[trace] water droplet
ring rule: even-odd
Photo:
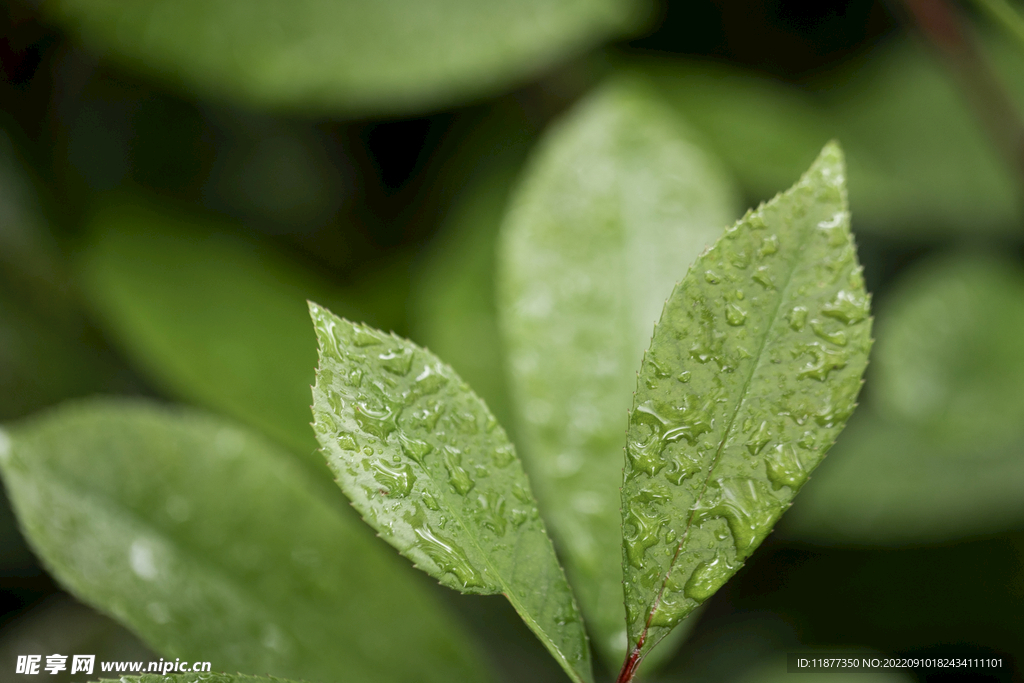
[[[495,449],[493,453],[493,461],[496,467],[501,468],[507,467],[509,465],[515,460],[515,453],[514,448],[510,445],[506,444]]]
[[[785,486],[795,489],[799,488],[806,480],[809,474],[805,470],[797,449],[791,444],[780,444],[774,448],[767,458],[767,475],[776,490],[780,489]]]
[[[690,371],[684,371],[679,374],[677,378],[680,382],[684,383],[688,383],[691,379],[691,375]]]
[[[506,504],[504,498],[494,491],[481,494],[476,498],[480,506],[477,508],[479,520],[497,536],[500,537],[504,535],[506,531],[507,523],[505,517],[505,508]]]
[[[381,365],[386,371],[399,376],[404,376],[408,374],[411,368],[413,357],[413,353],[412,349],[406,348],[397,348],[378,355],[378,359]]]
[[[425,526],[414,526],[414,531],[421,541],[417,545],[437,566],[443,572],[452,574],[462,583],[464,588],[485,586],[484,576],[474,568],[463,550],[451,540],[433,532]]]
[[[448,383],[448,378],[441,373],[440,367],[427,365],[423,370],[416,378],[415,390],[420,396],[430,395],[436,393]]]
[[[424,504],[429,510],[438,511],[441,509],[439,503],[434,495],[428,491],[424,491],[421,496],[421,498]]]
[[[413,411],[411,415],[411,419],[412,425],[422,430],[433,432],[440,417],[444,411],[443,407],[439,403],[429,402],[424,408]]]
[[[745,298],[745,293],[742,289],[738,289],[734,291],[734,296],[736,300],[744,300]]]
[[[771,438],[772,434],[767,422],[763,420],[747,442],[746,447],[749,453],[754,456],[760,453]]]
[[[801,331],[804,327],[806,323],[808,314],[808,309],[802,306],[795,306],[790,312],[788,317],[790,328],[795,331]]]
[[[847,353],[830,349],[818,342],[812,342],[801,347],[802,352],[811,355],[813,359],[797,374],[799,378],[812,378],[824,382],[831,371],[844,368],[847,363]]]
[[[480,431],[478,427],[476,415],[472,413],[453,410],[449,414],[449,418],[459,432],[468,436],[476,435]]]
[[[352,326],[352,344],[357,347],[361,348],[380,344],[382,340],[372,331],[368,328],[360,326]]]
[[[822,307],[822,313],[826,316],[839,320],[848,325],[853,325],[865,319],[869,313],[869,302],[867,297],[844,290],[840,290],[831,302]]]
[[[518,509],[513,508],[511,512],[511,518],[513,523],[517,528],[522,526],[529,518],[529,514],[525,511]]]
[[[705,270],[704,277],[705,281],[711,284],[715,285],[719,284],[722,280],[721,276],[720,276],[712,270]]]
[[[426,457],[433,449],[432,445],[424,441],[418,440],[400,433],[399,440],[403,453],[408,457],[423,466]]]
[[[647,510],[638,502],[634,501],[628,510],[625,520],[625,525],[632,527],[632,531],[623,535],[627,557],[633,567],[639,569],[643,567],[643,556],[647,549],[657,544],[659,540],[658,536],[662,528],[668,521],[661,513]]]
[[[448,472],[450,485],[461,495],[465,495],[474,487],[475,482],[466,470],[461,466],[462,458],[462,454],[459,450],[449,446],[443,446],[444,456],[444,463]]]
[[[694,509],[700,521],[718,517],[724,518],[729,526],[739,557],[746,557],[770,530],[775,520],[781,512],[781,505],[765,488],[764,482],[739,478],[726,478],[717,480],[709,487],[704,499]]]
[[[745,220],[752,230],[758,230],[765,229],[767,226],[762,214],[758,213],[751,213]]]
[[[134,541],[130,547],[129,554],[130,565],[134,573],[141,578],[148,581],[156,580],[158,573],[153,547],[145,540],[139,539]]]
[[[355,388],[361,387],[363,379],[363,373],[361,369],[357,368],[352,368],[347,375],[347,383],[350,387]]]
[[[779,240],[777,236],[773,234],[768,236],[763,239],[758,254],[763,257],[777,253],[779,249]]]
[[[521,502],[525,504],[532,505],[534,501],[529,491],[522,485],[517,483],[513,485],[512,490],[513,495]]]
[[[842,330],[832,331],[827,330],[823,321],[816,319],[810,321],[811,327],[816,336],[822,339],[838,346],[846,346],[847,342],[847,337],[846,332]]]
[[[387,495],[392,495],[400,497],[404,497],[409,494],[415,481],[415,477],[409,464],[395,466],[381,459],[373,461],[372,467],[374,471],[375,480],[387,491]]]
[[[670,464],[664,476],[670,482],[678,486],[683,483],[687,479],[697,473],[700,469],[700,464],[688,459],[684,461],[674,458]]]
[[[362,450],[365,455],[372,456],[374,453],[373,448],[370,446],[364,446]]]
[[[684,591],[685,596],[699,603],[703,602],[713,595],[735,572],[737,567],[729,563],[721,553],[717,553],[712,561],[700,563],[694,570],[685,584]]]
[[[732,302],[726,306],[726,321],[731,326],[742,326],[744,323],[748,313]]]
[[[368,400],[356,401],[353,407],[353,414],[356,421],[364,431],[386,441],[387,436],[397,429],[397,417],[400,410],[399,406],[387,404],[374,405]]]
[[[351,434],[343,432],[337,435],[335,439],[340,448],[347,451],[357,451],[359,447],[355,440]]]
[[[770,268],[767,266],[760,266],[753,272],[752,279],[765,288],[771,290],[775,289],[775,285],[771,275]]]

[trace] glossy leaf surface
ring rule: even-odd
[[[259,243],[240,238],[229,225],[214,223],[203,217],[173,213],[156,206],[126,200],[108,204],[91,218],[92,236],[82,256],[83,279],[91,303],[128,356],[158,384],[178,396],[238,418],[290,448],[314,470],[327,475],[309,427],[308,390],[313,380],[315,337],[309,330],[305,299],[316,296],[353,311],[336,288]]]
[[[836,457],[824,466],[786,526],[787,535],[823,542],[863,542],[940,541],[1014,529],[1024,517],[1024,504],[1019,493],[1024,483],[1024,357],[1020,352],[1024,331],[1024,271],[1014,263],[989,255],[968,253],[934,258],[913,269],[895,288],[878,314],[876,360],[869,373],[868,404],[836,446]]]
[[[310,479],[283,453],[262,438],[206,415],[121,400],[97,400],[68,405],[10,428],[0,444],[0,467],[24,531],[51,572],[75,595],[127,625],[163,656],[211,661],[228,670],[265,672],[326,683],[353,678],[380,681],[437,680],[487,680],[486,673],[444,607],[358,523],[348,520],[312,489]],[[392,643],[401,642],[404,656],[395,658]]]
[[[548,519],[566,559],[567,569],[601,653],[612,666],[618,666],[626,646],[619,565],[608,560],[621,552],[619,501],[624,426],[638,367],[663,302],[690,265],[736,215],[733,190],[716,163],[692,142],[684,122],[638,82],[614,82],[580,105],[549,133],[526,169],[523,182],[513,196],[501,237],[501,315],[526,458]]]
[[[369,524],[417,566],[447,586],[466,593],[503,594],[574,681],[592,681],[588,642],[574,599],[552,547],[516,451],[486,406],[455,373],[432,354],[399,337],[345,320],[310,302],[310,309],[320,346],[320,361],[313,397],[314,430],[340,486]]]
[[[642,364],[630,419],[622,495],[625,592],[632,662],[642,657],[683,618],[725,583],[764,539],[833,442],[853,410],[870,346],[869,304],[851,236],[841,150],[831,143],[796,185],[731,226],[711,250],[700,257],[669,299]]]
[[[272,0],[144,0],[126,4],[109,0],[56,0],[45,5],[50,16],[71,27],[91,46],[192,92],[266,106],[365,114],[432,108],[507,87],[558,61],[609,37],[634,28],[646,11],[638,0],[576,0],[552,3],[545,0],[347,0],[343,2],[304,0],[283,3]]]

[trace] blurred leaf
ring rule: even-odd
[[[97,661],[155,661],[160,658],[143,645],[136,637],[112,620],[64,595],[56,595],[32,609],[5,628],[0,639],[0,661],[14,663],[19,655],[34,654],[44,656],[41,664],[45,665],[45,656],[52,653],[81,654],[94,654]],[[82,673],[70,674],[70,656],[68,670],[45,676],[48,683],[87,680]],[[100,675],[98,664],[94,676],[87,678],[92,680]]]
[[[698,255],[735,216],[734,192],[712,159],[692,143],[686,125],[638,83],[618,82],[605,87],[575,110],[548,134],[527,169],[523,182],[514,195],[502,238],[501,314],[527,461],[560,546],[599,650],[610,666],[618,667],[625,652],[624,609],[620,600],[622,573],[613,559],[621,554],[621,520],[618,513],[624,422],[639,363],[666,295]]]
[[[888,298],[879,315],[877,354],[868,385],[869,409],[855,420],[785,526],[785,533],[824,542],[876,542],[935,541],[1013,529],[1024,519],[1024,505],[1019,494],[1024,482],[1024,358],[1019,351],[1024,334],[1024,274],[1019,267],[990,256],[964,254],[933,259],[905,276]]]
[[[842,140],[848,157],[851,206],[861,229],[889,234],[976,233],[1004,233],[1018,230],[1022,219],[1017,182],[990,143],[963,98],[925,47],[912,40],[893,40],[847,70],[830,73],[813,83],[816,94],[759,75],[723,66],[689,60],[643,59],[625,63],[628,70],[639,70],[657,83],[660,92],[703,133],[753,198],[767,198],[807,166],[824,140],[834,136]],[[1008,68],[1010,93],[1019,100],[1024,96],[1024,81],[1018,68]],[[1015,65],[1004,49],[997,52],[998,62]]]
[[[224,669],[266,672],[328,683],[349,678],[382,681],[487,679],[467,642],[445,611],[390,554],[311,490],[310,480],[281,452],[258,437],[210,416],[125,401],[96,400],[63,407],[10,428],[0,444],[0,464],[18,516],[32,544],[55,576],[81,598],[118,618],[164,655],[211,661]],[[401,643],[403,657],[394,656],[392,643]]]
[[[574,681],[593,681],[585,628],[512,445],[486,406],[452,370],[430,353],[407,341],[342,319],[311,302],[310,309],[320,346],[320,361],[314,393],[314,429],[339,485],[371,526],[419,568],[449,587],[465,593],[503,594]]]
[[[139,70],[150,72],[190,92],[257,105],[350,114],[394,113],[435,108],[510,87],[557,62],[603,40],[635,29],[648,12],[648,4],[639,0],[575,0],[571,2],[477,0],[377,1],[370,0],[275,2],[145,0],[127,5],[109,0],[60,0],[46,4],[47,13],[79,34],[90,45]]]
[[[1024,517],[1024,503],[1019,493],[1024,485],[1024,435],[1014,442],[993,448],[982,445],[951,445],[922,430],[890,422],[867,405],[860,410],[827,459],[780,531],[783,536],[828,544],[898,544],[946,541],[970,536],[1018,529]]]
[[[728,228],[712,249],[701,256],[669,298],[641,368],[629,424],[622,496],[624,582],[631,653],[624,672],[648,652],[689,613],[718,590],[762,542],[835,439],[853,410],[870,344],[869,304],[851,236],[842,153],[832,142],[797,184]]]
[[[309,328],[305,299],[317,297],[351,314],[358,310],[336,288],[262,244],[237,237],[231,227],[197,216],[182,215],[129,199],[104,205],[90,220],[92,235],[82,254],[82,277],[92,304],[128,355],[151,377],[174,394],[243,420],[293,450],[317,472],[327,475],[309,424],[310,391],[316,362],[315,338]]]
[[[890,294],[878,319],[878,338],[869,394],[877,403],[880,412],[893,422],[903,422],[926,431],[934,440],[955,444],[995,447],[1024,434],[1024,356],[1020,351],[1024,333],[1024,270],[1015,264],[998,258],[963,253],[929,261],[906,275]]]

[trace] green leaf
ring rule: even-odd
[[[869,305],[849,228],[842,153],[831,143],[796,185],[731,226],[710,251],[701,256],[669,298],[642,365],[630,417],[622,494],[624,583],[630,643],[634,646],[625,668],[633,666],[683,618],[724,584],[763,540],[832,443],[853,410],[870,344]]]
[[[165,656],[205,660],[229,670],[265,672],[315,681],[487,680],[485,672],[449,613],[355,521],[342,516],[327,500],[312,493],[310,479],[283,453],[261,438],[206,415],[121,400],[96,400],[62,407],[0,432],[0,467],[24,531],[54,576],[79,598],[115,617]],[[401,643],[403,657],[394,656],[394,643]]]
[[[603,88],[552,129],[527,167],[523,182],[513,196],[501,239],[500,311],[526,460],[600,653],[611,666],[618,666],[626,647],[620,566],[608,560],[620,553],[619,483],[622,464],[623,429],[637,370],[664,299],[687,268],[737,214],[734,192],[715,162],[693,143],[685,124],[640,83],[619,80]]]
[[[233,226],[212,222],[204,217],[185,215],[135,200],[125,199],[106,204],[90,218],[92,236],[82,255],[81,272],[91,304],[128,355],[154,381],[174,395],[238,418],[290,448],[316,472],[327,475],[309,426],[309,388],[313,380],[315,340],[309,329],[305,299],[319,296],[349,313],[355,310],[338,289],[260,243],[239,237]]]
[[[51,18],[72,28],[87,44],[137,69],[148,71],[190,93],[262,106],[354,114],[391,113],[435,108],[505,89],[564,59],[609,38],[634,29],[646,16],[648,4],[639,0],[578,0],[553,3],[546,0],[344,0],[298,0],[284,4],[268,0],[142,0],[127,4],[110,0],[58,0],[44,6]]]
[[[449,587],[466,593],[503,594],[574,681],[592,681],[588,641],[570,589],[554,552],[515,450],[485,405],[453,371],[432,354],[403,339],[340,318],[311,302],[310,309],[320,346],[320,362],[313,394],[314,430],[341,488],[368,522],[415,565]]]
[[[855,420],[836,446],[837,457],[824,466],[784,529],[788,535],[820,542],[872,542],[941,541],[1016,528],[1024,517],[1020,494],[1024,481],[1024,358],[1019,351],[1024,332],[1024,271],[1016,264],[990,255],[969,253],[932,258],[908,273],[889,295],[877,318],[878,341],[867,393],[870,409]]]

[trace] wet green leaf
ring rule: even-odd
[[[109,0],[57,0],[44,6],[50,16],[73,29],[89,45],[133,67],[151,73],[192,93],[266,106],[363,114],[431,109],[506,88],[557,62],[605,39],[634,29],[646,14],[647,4],[638,0],[578,0],[552,3],[545,0],[394,0],[298,1],[292,2],[221,0],[145,0],[126,4]]]
[[[320,346],[320,361],[314,393],[314,430],[339,484],[370,525],[418,567],[447,586],[466,593],[503,594],[574,681],[592,681],[588,641],[570,589],[556,557],[515,450],[488,409],[451,368],[411,342],[340,318],[311,302],[310,309]]]
[[[1,432],[0,467],[24,531],[52,573],[79,598],[114,616],[165,656],[205,660],[229,670],[265,672],[327,683],[353,678],[380,681],[488,679],[458,625],[403,565],[381,548],[360,523],[341,516],[329,502],[311,492],[310,479],[283,453],[260,437],[203,414],[120,400],[96,400],[62,407]],[[403,657],[394,656],[394,643],[401,643]]]
[[[129,200],[109,203],[91,218],[92,236],[82,255],[82,276],[90,301],[116,339],[135,363],[161,386],[180,397],[236,417],[290,448],[315,471],[327,474],[309,426],[309,388],[313,380],[315,339],[309,328],[305,299],[319,296],[351,314],[355,310],[338,289],[260,243],[241,238],[231,226]]]
[[[908,273],[889,295],[877,318],[878,342],[867,390],[868,404],[837,444],[834,456],[810,485],[785,528],[788,535],[820,542],[867,542],[940,541],[1014,529],[1024,517],[1024,508],[1019,493],[1024,483],[1024,358],[1019,351],[1024,334],[1024,273],[1018,265],[990,255],[970,253],[933,258]]]
[[[797,184],[731,226],[710,251],[700,257],[669,299],[642,365],[630,417],[622,495],[625,592],[632,661],[643,656],[683,618],[725,583],[764,539],[832,443],[853,410],[870,344],[869,305],[849,228],[842,153],[831,143]]]
[[[626,649],[620,567],[613,561],[622,546],[619,503],[623,434],[636,372],[664,300],[692,262],[737,215],[735,193],[716,163],[694,144],[684,123],[639,82],[613,82],[583,103],[549,133],[526,170],[524,180],[513,197],[501,239],[501,316],[526,459],[599,650],[611,666],[618,666]]]

